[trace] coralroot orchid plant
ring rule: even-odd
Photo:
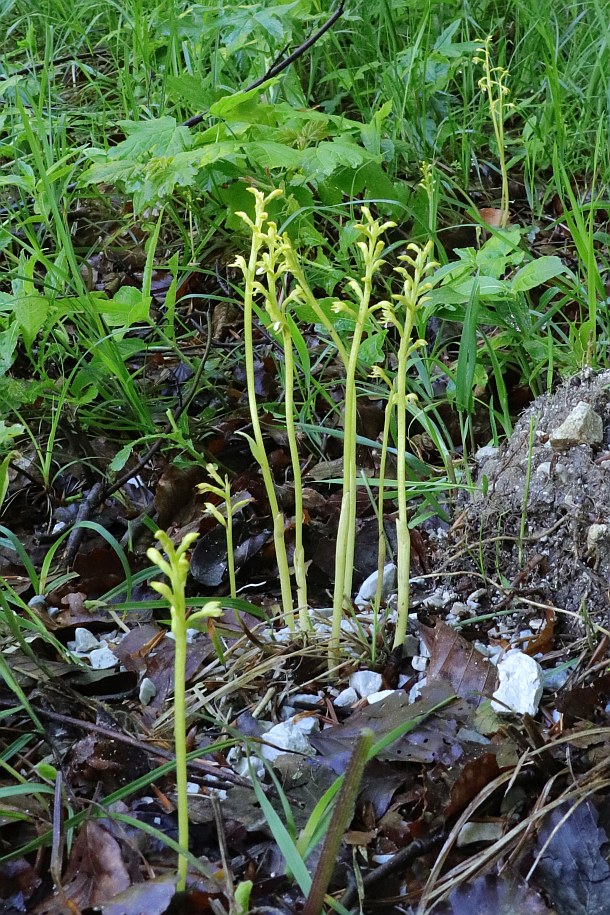
[[[515,106],[507,100],[510,93],[507,83],[509,73],[505,68],[493,65],[491,51],[492,37],[487,37],[478,49],[478,55],[472,60],[483,67],[483,75],[478,82],[478,86],[486,97],[497,147],[498,158],[501,176],[501,183],[500,228],[505,228],[508,224],[510,215],[509,208],[509,197],[508,174],[505,151],[505,122],[507,115]]]
[[[362,237],[357,243],[361,258],[361,277],[348,281],[348,296],[334,303],[332,311],[353,321],[353,329],[347,342],[340,337],[332,321],[320,306],[306,278],[301,264],[288,236],[280,236],[275,223],[269,219],[266,207],[282,191],[276,190],[265,196],[259,189],[249,188],[255,199],[254,220],[244,213],[239,214],[250,230],[252,237],[249,259],[239,256],[235,262],[244,276],[244,308],[247,387],[254,438],[249,437],[252,452],[261,469],[274,521],[274,535],[280,578],[285,623],[292,629],[295,623],[290,573],[284,536],[284,518],[279,509],[273,479],[264,446],[255,394],[252,325],[255,298],[259,297],[269,317],[273,331],[279,338],[284,354],[286,427],[292,465],[295,493],[295,540],[294,563],[300,628],[303,632],[311,627],[308,611],[302,536],[303,515],[301,478],[294,418],[294,345],[289,308],[306,304],[329,334],[345,370],[345,398],[343,448],[343,488],[335,560],[335,578],[330,658],[331,666],[337,659],[343,614],[351,605],[354,554],[355,548],[357,474],[356,451],[357,392],[356,383],[360,348],[375,312],[381,311],[385,322],[394,325],[400,336],[396,379],[385,378],[390,389],[384,435],[389,434],[391,412],[396,409],[398,437],[398,561],[399,607],[395,645],[402,644],[406,633],[409,593],[410,539],[407,518],[406,473],[405,464],[407,408],[413,396],[406,393],[408,364],[411,354],[426,341],[411,341],[416,315],[433,283],[425,278],[437,265],[430,259],[432,241],[423,250],[412,244],[403,259],[408,266],[395,268],[403,281],[403,290],[389,301],[373,302],[374,280],[384,264],[384,233],[396,224],[375,219],[366,207],[362,207],[363,221],[355,227]]]
[[[188,550],[198,535],[194,533],[185,535],[179,546],[175,548],[166,532],[159,530],[155,535],[166,554],[166,559],[157,548],[151,548],[146,552],[149,559],[167,577],[168,582],[152,581],[150,586],[169,602],[171,618],[171,629],[175,643],[174,670],[174,732],[178,828],[178,841],[181,851],[178,861],[178,891],[185,889],[188,865],[189,830],[187,784],[186,741],[186,709],[185,688],[186,666],[187,626],[191,627],[201,620],[219,616],[222,612],[220,605],[216,600],[187,617],[185,591],[189,567]]]
[[[201,494],[213,494],[224,503],[224,514],[221,508],[210,502],[205,502],[205,508],[208,514],[212,515],[219,524],[225,528],[227,551],[227,566],[229,579],[230,597],[234,599],[237,595],[233,538],[233,518],[236,512],[249,503],[250,499],[245,499],[233,501],[230,482],[227,474],[222,479],[215,464],[208,463],[205,469],[213,482],[199,484],[197,488]]]
[[[392,296],[393,302],[387,301],[379,303],[385,322],[395,326],[399,334],[398,367],[387,406],[388,410],[396,409],[397,421],[397,470],[398,516],[396,521],[397,537],[397,567],[398,589],[397,620],[394,641],[394,648],[402,645],[406,636],[409,606],[409,587],[411,544],[407,513],[406,449],[407,441],[407,405],[417,401],[415,394],[407,394],[407,371],[409,358],[418,348],[425,347],[427,341],[420,339],[412,342],[412,334],[416,321],[417,311],[426,303],[426,294],[432,289],[433,283],[425,278],[439,265],[430,258],[434,244],[430,240],[423,249],[413,244],[408,246],[409,252],[399,259],[408,265],[396,267],[394,271],[403,277],[403,291]],[[383,514],[383,502],[380,495],[380,513]]]

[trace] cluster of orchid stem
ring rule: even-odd
[[[250,258],[238,257],[235,262],[244,276],[244,305],[246,372],[253,437],[249,437],[252,452],[261,469],[274,521],[274,537],[280,577],[284,616],[287,625],[293,629],[295,624],[290,574],[284,537],[284,519],[279,509],[271,471],[264,447],[255,393],[252,324],[255,298],[261,298],[274,332],[281,342],[284,356],[286,425],[295,488],[295,539],[294,562],[300,629],[306,632],[311,626],[308,610],[302,535],[303,518],[301,477],[294,418],[294,356],[289,307],[306,304],[329,334],[345,370],[345,394],[343,452],[343,487],[336,547],[332,629],[329,659],[331,666],[337,661],[343,615],[351,606],[355,546],[357,473],[356,450],[357,395],[356,384],[360,346],[376,312],[381,311],[385,323],[395,326],[400,336],[397,373],[393,382],[386,378],[390,391],[386,413],[382,462],[384,466],[392,411],[397,412],[398,458],[398,619],[395,645],[402,644],[406,633],[409,594],[410,544],[407,516],[405,452],[406,448],[407,406],[412,397],[406,393],[407,368],[410,355],[425,342],[411,340],[416,314],[431,286],[426,277],[436,265],[430,258],[432,241],[423,250],[412,244],[403,259],[408,266],[395,268],[403,280],[403,289],[389,301],[373,302],[374,279],[383,265],[384,233],[395,224],[374,219],[367,207],[362,208],[363,221],[356,227],[360,234],[361,278],[348,281],[348,297],[334,302],[333,311],[349,318],[355,323],[348,343],[341,339],[332,321],[320,306],[305,277],[301,263],[288,237],[279,235],[275,222],[269,220],[266,206],[282,191],[276,190],[266,196],[259,190],[251,188],[255,201],[254,220],[244,213],[239,214],[252,232]],[[384,515],[381,501],[380,518]]]
[[[479,87],[487,97],[488,105],[498,152],[502,186],[501,191],[501,209],[500,227],[504,228],[508,225],[510,213],[509,206],[508,174],[506,164],[504,133],[504,126],[506,115],[514,106],[507,98],[511,92],[506,84],[509,74],[507,70],[500,66],[493,67],[490,48],[492,37],[488,37],[478,49],[478,54],[482,55],[474,58],[473,62],[482,66],[483,70],[483,75],[478,82]]]
[[[224,503],[224,511],[216,505],[210,502],[205,502],[205,509],[225,530],[227,550],[227,567],[229,579],[230,597],[235,599],[237,595],[233,538],[233,518],[236,512],[248,504],[249,499],[233,501],[230,482],[227,474],[222,479],[215,464],[210,463],[206,464],[206,471],[213,482],[203,483],[197,486],[200,493],[214,495]]]
[[[427,345],[424,339],[412,340],[412,334],[416,321],[417,312],[426,301],[426,295],[431,289],[433,284],[427,277],[438,265],[431,257],[434,242],[430,241],[422,248],[414,244],[408,245],[407,253],[399,258],[408,265],[394,268],[403,280],[402,292],[393,295],[392,300],[379,303],[378,307],[382,314],[384,322],[395,327],[400,340],[398,354],[396,375],[390,383],[390,392],[386,408],[384,436],[389,428],[391,411],[396,410],[397,440],[397,488],[398,516],[396,521],[397,541],[397,619],[393,647],[401,646],[405,640],[408,622],[411,543],[407,511],[406,453],[407,439],[407,407],[417,401],[416,395],[407,393],[407,370],[410,356],[418,349]],[[380,476],[379,505],[379,516],[383,525],[383,472]],[[378,596],[383,571],[381,546],[380,548],[380,567],[378,571]],[[385,454],[382,450],[382,466],[385,473]]]
[[[146,552],[149,559],[168,578],[167,582],[151,581],[151,587],[167,600],[170,608],[172,632],[175,644],[174,667],[174,748],[176,763],[176,785],[178,828],[178,843],[181,850],[178,860],[178,881],[177,888],[180,892],[185,889],[188,866],[189,828],[188,809],[186,744],[186,700],[185,689],[186,667],[187,625],[191,627],[201,620],[219,616],[222,611],[219,602],[211,602],[205,607],[187,616],[185,590],[189,567],[188,550],[198,535],[194,533],[185,535],[179,546],[175,547],[165,531],[157,531],[156,536],[165,553],[165,558],[157,548],[151,548]]]

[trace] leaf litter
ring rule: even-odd
[[[607,639],[593,660],[584,640],[592,634],[574,614],[586,596],[590,605],[589,627],[604,626],[604,520],[597,507],[603,504],[605,438],[553,449],[551,437],[578,404],[585,401],[605,419],[606,376],[584,375],[553,396],[534,402],[505,446],[480,460],[480,474],[487,477],[486,494],[456,509],[457,522],[449,532],[441,524],[420,542],[421,563],[414,566],[414,603],[404,655],[393,659],[382,638],[378,673],[367,667],[367,646],[375,634],[374,618],[366,603],[344,622],[345,657],[338,685],[327,682],[323,614],[311,645],[300,645],[273,620],[273,562],[257,480],[242,471],[241,485],[248,498],[236,553],[241,581],[253,580],[249,601],[215,623],[224,641],[224,661],[220,660],[206,632],[191,632],[186,661],[192,726],[189,736],[193,854],[209,871],[205,890],[189,884],[190,905],[205,913],[226,896],[220,863],[214,798],[218,800],[233,880],[253,879],[255,900],[292,912],[297,903],[276,839],[250,781],[252,763],[279,818],[289,809],[297,830],[305,830],[320,798],[348,768],[358,736],[367,728],[382,742],[413,722],[413,728],[389,741],[365,768],[354,815],[338,861],[347,868],[355,855],[371,905],[382,902],[388,911],[427,911],[439,897],[447,899],[434,911],[461,912],[466,905],[503,911],[550,911],[543,897],[559,912],[602,911],[606,805],[588,796],[608,783],[606,705],[609,692],[603,671]],[[62,774],[76,816],[75,841],[54,891],[46,874],[6,847],[24,848],[40,834],[55,835],[51,807],[30,802],[25,816],[17,795],[5,803],[0,837],[6,844],[0,879],[6,911],[52,912],[95,906],[101,911],[169,910],[174,894],[172,854],[161,839],[174,833],[174,803],[169,724],[173,650],[153,595],[144,584],[133,587],[137,620],[103,595],[124,580],[116,552],[92,536],[90,546],[78,552],[75,584],[69,577],[32,610],[58,641],[81,663],[58,665],[57,652],[39,639],[36,665],[22,651],[12,651],[11,670],[43,728],[36,741],[8,688],[2,690],[7,736],[23,735],[22,765],[43,764]],[[539,715],[523,721],[492,707],[499,659],[509,649],[539,656],[547,680]],[[222,590],[226,575],[221,546],[202,537],[193,554],[193,601],[199,584]],[[175,537],[202,524],[200,504],[189,492],[190,478],[184,496],[164,496],[165,516],[176,521]],[[372,674],[370,691],[354,692],[348,705],[336,701],[357,670]],[[115,662],[95,680],[82,679],[102,646]],[[532,468],[525,532],[519,540],[527,461]],[[361,565],[371,570],[377,558],[362,536],[368,525],[361,519]],[[152,827],[152,836],[120,825],[113,812]],[[339,867],[330,890],[348,902],[354,893],[341,879]],[[119,513],[106,507],[103,524],[120,529]],[[16,573],[21,568],[8,541],[3,551]],[[530,826],[531,800],[539,796],[541,803]],[[141,562],[136,551],[128,557],[134,573]],[[97,809],[110,811],[107,819],[90,819]],[[144,679],[150,684],[147,699],[139,690]]]

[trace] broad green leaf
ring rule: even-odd
[[[20,336],[20,330],[17,322],[13,322],[8,328],[0,333],[0,375],[6,373],[13,363],[15,350]]]
[[[485,243],[475,256],[475,266],[482,274],[498,278],[504,275],[508,266],[513,266],[522,262],[525,254],[518,246],[521,238],[521,231],[519,227],[505,230],[497,230]]]
[[[254,142],[245,145],[244,150],[252,161],[256,162],[258,167],[271,169],[280,168],[289,169],[300,168],[304,159],[304,152],[300,150],[292,148],[280,143],[264,141],[266,142]]]
[[[144,297],[141,291],[134,287],[128,286],[123,286],[116,293],[112,300],[105,303],[102,308],[104,319],[109,326],[129,328],[135,323],[148,322],[151,297]]]
[[[263,85],[247,91],[241,91],[222,97],[210,105],[209,112],[211,116],[225,119],[231,114],[235,113],[235,111],[245,105],[250,105],[257,100],[259,96],[269,88],[276,80],[271,80]]]
[[[161,118],[144,121],[123,121],[119,124],[126,134],[126,138],[108,151],[108,159],[131,159],[140,158],[145,155],[154,156],[174,156],[181,152],[188,150],[192,147],[193,138],[188,128],[177,124],[176,118],[166,116]]]
[[[0,420],[0,448],[11,442],[15,437],[19,436],[23,433],[24,429],[22,425],[17,423],[8,425],[4,420]]]
[[[358,145],[347,136],[335,137],[332,141],[325,141],[320,143],[313,149],[308,150],[302,166],[304,173],[309,174],[329,176],[337,169],[341,167],[357,168],[371,158],[364,148]]]
[[[302,304],[294,307],[294,313],[300,321],[305,323],[316,324],[320,323],[319,318],[313,308],[307,304]],[[320,299],[317,302],[321,312],[325,315],[330,322],[334,324],[337,320],[337,316],[333,311],[333,306],[334,298],[329,297]]]
[[[200,78],[189,74],[182,74],[178,75],[168,75],[165,80],[167,89],[172,98],[188,103],[195,110],[202,111],[209,107],[212,95],[211,91],[206,82]]]
[[[16,297],[14,304],[14,314],[21,330],[22,337],[26,348],[30,349],[38,333],[45,324],[49,310],[49,303],[48,299],[37,294]]]
[[[118,473],[123,469],[133,450],[133,443],[129,443],[120,449],[112,460],[109,465],[109,470],[114,473]]]
[[[385,339],[387,334],[384,330],[370,335],[361,343],[358,353],[358,358],[367,368],[383,361],[384,357],[384,351],[383,351]]]
[[[544,256],[531,261],[518,271],[511,281],[510,285],[513,292],[524,292],[541,285],[558,276],[567,273],[567,269],[558,256]]]

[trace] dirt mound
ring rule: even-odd
[[[610,371],[599,374],[584,371],[552,394],[539,397],[521,416],[510,439],[500,449],[486,447],[477,454],[477,481],[483,489],[468,502],[465,515],[466,539],[477,569],[487,578],[503,584],[510,592],[530,595],[535,602],[552,605],[576,613],[593,615],[603,625],[607,625],[610,606]]]

